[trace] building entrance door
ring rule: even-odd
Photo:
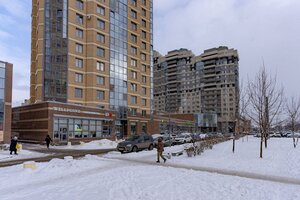
[[[59,138],[60,142],[67,142],[68,140],[68,134],[67,127],[60,127],[59,130]]]

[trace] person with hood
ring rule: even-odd
[[[16,136],[14,136],[11,140],[10,149],[10,153],[11,155],[13,151],[15,155],[19,155],[17,153],[17,148],[16,148],[18,141]]]
[[[160,156],[164,161],[165,164],[166,160],[166,159],[162,154],[164,150],[164,144],[161,137],[158,139],[157,150],[157,163],[160,163]]]
[[[52,142],[52,140],[50,136],[48,134],[45,139],[48,150],[49,148],[50,142]]]

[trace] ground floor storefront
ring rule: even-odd
[[[144,133],[153,134],[157,134],[168,131],[181,133],[187,131],[192,132],[194,129],[194,122],[192,118],[162,116],[161,115],[143,116],[138,114],[134,116],[128,115],[126,119],[116,119],[116,113],[113,111],[97,108],[78,105],[53,102],[43,102],[35,104],[17,107],[13,108],[12,134],[18,136],[19,140],[28,142],[43,143],[46,136],[49,135],[57,143],[66,143],[68,142],[77,143],[81,141],[88,141],[106,138],[108,139],[125,138],[131,135]]]

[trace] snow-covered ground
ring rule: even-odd
[[[79,145],[75,145],[67,146],[69,145],[59,146],[54,146],[50,148],[61,149],[79,149],[83,150],[98,149],[115,149],[117,147],[118,143],[118,141],[112,141],[107,139],[103,139],[101,140],[97,140],[85,143],[83,143]]]
[[[190,170],[165,167],[162,164],[158,166],[141,164],[92,156],[87,156],[81,160],[59,159],[55,159],[46,163],[38,163],[36,170],[23,169],[21,165],[10,167],[0,169],[0,200],[38,200],[42,199],[71,200],[98,199],[112,200],[116,199],[123,200],[150,200],[155,199],[178,200],[187,199],[192,200],[196,199],[215,200],[221,199],[228,200],[249,200],[262,199],[267,200],[282,199],[289,200],[300,199],[299,186],[228,176],[207,173]]]
[[[298,178],[299,176],[300,164],[298,156],[300,152],[299,148],[293,149],[291,139],[270,139],[268,149],[264,151],[264,159],[259,159],[259,139],[249,137],[249,142],[240,140],[236,142],[236,154],[231,153],[232,141],[216,145],[212,150],[206,150],[202,155],[190,158],[185,155],[173,157],[164,164],[156,164],[156,150],[135,153],[121,154],[117,152],[112,152],[103,157],[88,155],[81,159],[76,160],[70,159],[54,159],[46,163],[37,163],[37,170],[23,169],[22,165],[0,168],[0,200],[19,200],[24,199],[37,200],[41,199],[46,200],[50,199],[63,200],[101,199],[110,200],[116,199],[125,200],[148,200],[157,199],[176,200],[187,199],[192,200],[196,199],[215,200],[223,199],[228,200],[262,200],[291,200],[300,199],[300,186],[295,184],[289,184],[217,174],[171,167],[167,164],[178,164],[194,166],[205,166],[222,169],[231,169],[256,173]],[[166,148],[165,153],[183,150],[184,145]],[[146,162],[135,162],[137,161],[148,161]]]
[[[215,145],[212,150],[207,150],[199,156],[193,157],[189,157],[185,154],[178,157],[172,157],[170,160],[166,161],[170,163],[183,164],[186,166],[207,167],[222,169],[233,170],[245,172],[249,172],[267,175],[272,175],[295,178],[296,177],[300,178],[300,147],[294,148],[291,138],[272,138],[268,140],[268,149],[263,148],[263,159],[259,159],[259,150],[260,140],[261,139],[249,136],[248,140],[245,138],[236,141],[236,149],[234,155],[232,152],[232,140]],[[146,161],[155,161],[156,157],[156,151],[142,151],[144,152],[125,154],[109,154],[105,157],[122,158]],[[178,151],[183,150],[186,145],[181,145],[168,148],[165,148],[165,154]]]
[[[30,158],[34,158],[38,157],[47,156],[47,154],[39,153],[34,151],[26,150],[22,149],[22,150],[18,152],[18,155],[14,155],[14,152],[11,156],[9,151],[0,150],[0,162],[11,160],[23,159]]]

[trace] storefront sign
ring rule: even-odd
[[[53,107],[54,112],[55,111],[66,112],[76,113],[89,114],[98,115],[102,113],[93,112],[89,111],[84,111],[76,109],[63,108],[59,107]]]

